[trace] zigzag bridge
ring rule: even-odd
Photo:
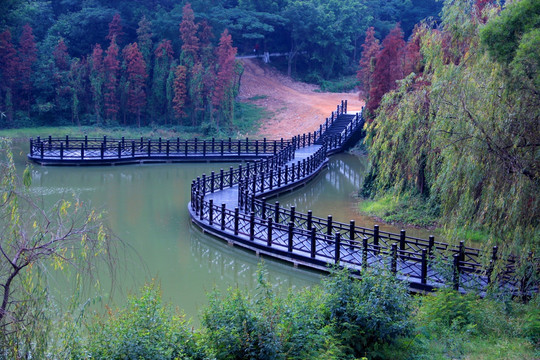
[[[51,138],[30,139],[29,159],[41,165],[107,165],[158,162],[246,161],[237,167],[201,175],[191,183],[191,199],[188,208],[192,221],[205,231],[220,239],[263,255],[286,261],[294,265],[327,272],[328,266],[336,264],[351,269],[355,274],[366,268],[387,269],[409,283],[411,291],[429,292],[448,284],[464,293],[473,289],[482,292],[494,285],[507,292],[522,296],[539,290],[534,282],[537,259],[530,253],[526,263],[520,263],[516,256],[502,256],[496,247],[486,251],[465,246],[463,242],[456,246],[434,240],[433,236],[423,239],[408,236],[404,229],[398,234],[381,231],[376,224],[373,229],[359,226],[352,220],[348,223],[337,222],[330,216],[325,219],[313,216],[311,211],[300,213],[294,208],[281,208],[278,202],[270,203],[269,199],[304,185],[319,174],[327,165],[329,156],[346,150],[361,138],[364,124],[362,113],[347,113],[347,102],[342,102],[335,111],[315,132],[296,136],[291,139],[267,140],[221,140],[139,139]]]

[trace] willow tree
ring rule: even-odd
[[[480,41],[479,31],[483,28],[484,20],[475,16],[479,13],[475,5],[467,1],[451,1],[444,5],[442,29],[426,30],[421,38],[421,51],[425,67],[422,76],[409,76],[396,91],[385,94],[368,138],[372,147],[370,176],[364,190],[370,190],[372,194],[412,192],[419,192],[429,196],[427,200],[440,207],[442,222],[452,229],[466,228],[482,230],[490,234],[491,240],[526,254],[528,249],[535,250],[540,244],[540,198],[537,193],[540,186],[540,100],[534,78],[529,72],[521,75],[511,67],[513,60],[499,61]],[[527,4],[528,0],[511,4],[504,10],[492,5],[484,6],[481,16],[488,16],[486,28],[493,22],[497,23]],[[522,39],[529,41],[526,36],[517,36],[515,40]]]
[[[29,189],[31,182],[31,174],[28,168],[24,171],[22,182],[18,177],[10,147],[9,141],[0,138],[0,241],[0,358],[45,358],[55,339],[51,337],[53,310],[57,303],[53,305],[51,291],[48,287],[48,279],[54,271],[63,271],[72,275],[76,285],[80,286],[91,279],[96,280],[93,276],[98,268],[102,269],[104,264],[108,264],[112,273],[115,259],[115,243],[108,234],[101,214],[86,207],[84,203],[78,199],[63,199],[47,209],[41,207],[39,202]],[[73,297],[81,294],[78,290]]]

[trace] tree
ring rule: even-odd
[[[0,346],[4,358],[45,358],[50,335],[48,321],[47,309],[52,298],[47,289],[46,281],[51,268],[59,270],[70,268],[76,280],[85,282],[92,277],[99,262],[101,270],[104,260],[111,271],[113,264],[109,261],[115,257],[114,243],[102,222],[101,214],[88,208],[78,199],[62,199],[48,209],[41,207],[28,188],[31,184],[31,174],[28,168],[24,171],[22,182],[18,178],[8,140],[0,140],[0,222],[1,226],[0,239]]]
[[[107,36],[106,39],[112,41],[114,38],[117,43],[121,43],[123,38],[125,34],[123,31],[122,21],[121,17],[119,13],[116,13],[113,17],[113,18],[109,24],[109,31]]]
[[[119,103],[117,91],[118,85],[118,78],[119,64],[118,54],[119,50],[114,36],[110,45],[106,52],[106,57],[104,58],[105,88],[104,96],[105,104],[105,114],[106,118],[111,119],[115,122],[119,107]]]
[[[68,111],[71,107],[72,103],[71,98],[72,90],[70,87],[68,76],[69,76],[70,62],[69,56],[67,52],[67,47],[62,38],[58,42],[53,51],[54,67],[55,92],[56,94],[55,98],[56,112],[59,115]],[[74,120],[72,116],[72,121]]]
[[[154,62],[150,101],[150,116],[159,115],[165,115],[165,125],[168,121],[167,80],[174,54],[171,41],[169,40],[162,40],[158,45],[154,53]]]
[[[17,76],[17,63],[18,65],[17,53],[13,45],[10,30],[8,28],[0,34],[0,99],[2,100],[1,109],[3,112],[5,110],[8,122],[13,122],[13,92]]]
[[[37,59],[37,49],[33,34],[30,25],[26,24],[23,28],[19,42],[19,53],[18,60],[19,58],[18,69],[18,75],[19,91],[17,95],[17,98],[22,109],[29,110],[30,105],[33,97],[32,90],[32,82],[31,78],[33,66]]]
[[[194,22],[195,16],[190,3],[186,3],[183,9],[182,21],[180,25],[180,31],[182,42],[182,53],[181,57],[183,65],[187,66],[190,69],[198,60],[198,52],[200,47],[199,40],[197,36],[198,25]]]
[[[179,120],[186,115],[185,110],[185,105],[187,96],[186,79],[187,68],[182,65],[177,65],[174,75],[174,86],[173,84],[174,97],[172,101],[175,115]]]
[[[128,94],[128,101],[127,103],[129,112],[137,116],[137,124],[140,128],[141,123],[140,121],[142,109],[146,106],[146,94],[145,90],[146,84],[146,79],[148,75],[146,71],[146,64],[136,42],[132,43],[125,48],[123,52],[124,58],[127,64]]]
[[[69,68],[69,56],[67,51],[67,47],[65,43],[63,38],[60,38],[53,52],[53,56],[55,63],[56,67],[60,70],[68,70]]]
[[[372,114],[377,109],[384,94],[397,87],[396,81],[403,78],[403,72],[401,54],[405,44],[402,31],[398,23],[395,28],[391,31],[383,41],[382,46],[382,50],[377,53],[375,67],[372,77],[372,85],[370,89],[369,101],[366,105],[367,110]]]
[[[214,107],[218,111],[216,125],[219,130],[219,120],[223,113],[223,109],[226,108],[224,102],[231,102],[235,99],[226,96],[227,92],[231,90],[234,84],[234,72],[235,58],[237,50],[236,48],[232,47],[232,39],[227,30],[225,30],[221,36],[219,45],[216,50],[217,58],[217,76],[212,99],[212,103]]]
[[[371,87],[372,74],[373,74],[375,67],[376,56],[380,50],[380,45],[379,41],[375,36],[375,32],[373,27],[369,27],[366,33],[364,43],[362,46],[362,53],[361,58],[359,62],[359,68],[357,72],[357,78],[360,82],[361,89],[364,97],[368,95]]]
[[[101,123],[101,116],[103,108],[104,99],[103,88],[106,78],[105,76],[103,60],[103,51],[100,45],[96,44],[93,50],[92,55],[90,59],[90,83],[92,92],[93,104],[93,108],[96,118],[97,125]]]
[[[144,60],[147,65],[151,65],[152,47],[153,47],[152,40],[151,23],[147,20],[146,16],[143,16],[138,24],[137,33],[137,43],[140,50],[143,56]]]

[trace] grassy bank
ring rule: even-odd
[[[232,123],[231,129],[218,131],[209,131],[207,127],[203,126],[192,127],[175,125],[165,126],[150,125],[141,127],[113,125],[109,126],[84,125],[78,126],[74,125],[70,126],[54,126],[6,129],[0,129],[0,136],[12,138],[27,138],[41,136],[45,136],[62,137],[67,135],[72,136],[80,136],[99,137],[106,136],[114,138],[138,138],[142,137],[149,138],[174,138],[189,139],[197,137],[200,138],[209,138],[213,137],[220,138],[228,137],[241,138],[255,134],[258,129],[261,122],[268,116],[268,112],[263,108],[254,104],[237,102],[235,109],[235,118]]]

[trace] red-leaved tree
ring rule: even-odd
[[[32,101],[32,90],[33,88],[31,79],[32,73],[32,68],[37,59],[37,49],[32,29],[30,25],[26,23],[23,28],[19,43],[19,60],[17,72],[18,72],[18,76],[19,92],[17,96],[21,109],[28,110]]]
[[[365,40],[362,46],[362,54],[361,58],[359,62],[359,68],[357,72],[357,79],[359,80],[361,92],[360,96],[364,97],[368,95],[370,90],[371,84],[372,75],[374,71],[375,67],[375,62],[376,56],[380,50],[380,45],[379,41],[375,36],[375,32],[373,27],[369,27],[366,32]]]
[[[104,60],[104,65],[105,81],[104,86],[105,116],[109,119],[116,120],[116,116],[119,110],[119,104],[117,91],[118,85],[118,77],[119,65],[118,54],[119,50],[114,36],[110,45],[106,52],[106,56]]]
[[[409,40],[406,45],[403,49],[403,53],[402,57],[403,61],[403,75],[406,76],[412,73],[419,74],[422,70],[422,62],[421,64],[422,56],[420,51],[421,47],[421,39],[424,34],[426,29],[422,25],[417,25],[414,29],[412,34]]]
[[[191,7],[190,3],[186,3],[183,9],[183,14],[182,21],[180,25],[180,31],[182,42],[182,53],[181,58],[183,64],[190,68],[196,63],[198,58],[197,55],[200,47],[199,40],[197,36],[198,25],[194,22],[194,13]]]
[[[69,56],[67,51],[67,47],[63,39],[64,38],[60,38],[53,52],[53,57],[56,65],[58,69],[63,70],[68,70],[70,66],[69,63]]]
[[[17,63],[18,65],[17,53],[12,42],[12,36],[10,30],[8,28],[0,34],[0,100],[1,98],[0,108],[1,116],[5,115],[10,123],[13,119],[13,89],[15,85],[17,77]]]
[[[101,124],[101,117],[103,106],[104,99],[103,88],[105,81],[105,76],[103,60],[103,51],[100,45],[96,44],[93,50],[92,55],[90,58],[90,82],[92,93],[94,111],[97,120],[97,124]]]
[[[384,94],[395,89],[397,85],[396,81],[403,78],[402,58],[400,56],[405,45],[403,38],[403,34],[399,24],[397,24],[386,37],[383,41],[382,48],[376,56],[375,68],[373,73],[369,97],[366,107],[369,111],[371,117],[379,105]]]
[[[221,36],[219,45],[216,51],[217,57],[217,76],[213,94],[212,102],[217,112],[216,125],[219,130],[219,120],[222,114],[223,103],[226,99],[227,92],[232,89],[234,83],[235,71],[234,73],[235,59],[237,49],[232,46],[232,39],[231,37],[226,28]]]
[[[179,120],[186,115],[184,109],[187,97],[186,77],[187,73],[187,68],[182,65],[178,65],[175,70],[175,75],[173,88],[174,92],[173,104],[173,108],[176,116]]]
[[[113,18],[109,24],[109,32],[107,36],[106,35],[106,39],[112,41],[114,37],[117,44],[121,44],[124,35],[121,17],[119,13],[116,13],[113,17]]]
[[[127,45],[123,52],[124,59],[126,63],[126,67],[128,82],[128,99],[127,103],[129,112],[137,116],[137,123],[140,128],[141,113],[146,105],[146,80],[148,76],[146,69],[146,64],[142,54],[138,47],[137,42]]]

